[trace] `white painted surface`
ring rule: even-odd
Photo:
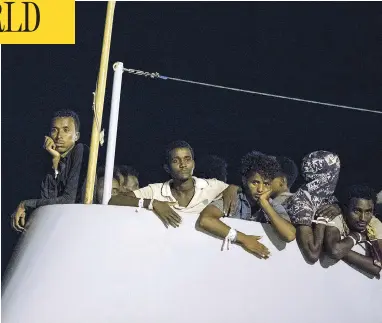
[[[305,263],[295,242],[288,244],[284,250],[278,251],[265,234],[261,224],[231,219],[225,222],[246,233],[264,235],[263,243],[270,247],[273,256],[267,260],[260,260],[235,245],[228,251],[220,251],[221,241],[194,229],[197,216],[187,215],[179,228],[166,229],[155,215],[145,210],[135,214],[134,208],[97,205],[44,206],[36,211],[30,227],[19,247],[21,251],[15,259],[3,290],[2,305],[2,323],[140,323],[159,322],[174,323],[203,322],[207,323],[256,322],[311,323],[334,322],[338,323],[381,322],[382,284],[380,280],[370,279],[341,262],[324,269],[320,262],[312,266]]]

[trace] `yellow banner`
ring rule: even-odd
[[[15,0],[11,1],[0,1],[0,44],[75,44],[75,0],[44,0],[22,1]]]

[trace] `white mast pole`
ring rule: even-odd
[[[107,149],[105,170],[104,185],[102,204],[107,205],[111,197],[113,174],[115,155],[118,125],[119,112],[120,98],[122,83],[123,67],[123,63],[118,62],[113,65],[114,73],[111,107],[108,136]]]

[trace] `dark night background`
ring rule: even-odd
[[[382,111],[382,4],[377,2],[357,3],[247,2],[243,3],[161,2],[120,3],[116,4],[103,123],[107,133],[113,75],[111,65],[120,60],[126,67],[204,82]],[[141,173],[141,184],[167,180],[161,166],[164,146],[172,140],[184,139],[194,147],[196,157],[209,153],[219,154],[229,162],[229,182],[238,184],[237,170],[241,156],[252,149],[291,157],[298,163],[305,154],[318,149],[332,150],[340,155],[342,165],[338,194],[349,184],[368,183],[378,191],[382,189],[382,115],[346,110],[209,88],[170,81],[153,80],[124,73],[118,133],[116,162],[134,165]],[[9,217],[21,200],[38,197],[42,175],[40,166],[47,155],[42,148],[44,135],[48,133],[51,115],[56,110],[69,108],[78,112],[81,119],[82,142],[89,144],[92,120],[92,99],[99,68],[107,2],[76,2],[76,45],[2,45],[2,273],[6,266],[18,237],[10,228]],[[100,148],[100,161],[105,160],[105,146]]]

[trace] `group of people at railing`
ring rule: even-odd
[[[149,209],[167,226],[178,227],[187,214],[199,214],[198,226],[205,231],[223,239],[225,243],[236,243],[260,258],[266,259],[271,256],[266,245],[260,242],[261,237],[238,231],[221,221],[222,217],[232,217],[248,221],[268,223],[282,240],[290,242],[296,239],[304,257],[311,263],[316,262],[323,251],[333,259],[342,260],[359,269],[378,278],[382,267],[382,226],[377,209],[382,207],[382,190],[378,195],[367,185],[354,185],[349,188],[346,200],[339,202],[334,195],[340,172],[340,159],[335,153],[320,150],[309,153],[303,158],[300,171],[305,182],[293,194],[290,190],[298,175],[298,168],[291,159],[281,156],[272,156],[256,151],[248,152],[241,160],[241,174],[242,182],[240,186],[226,184],[227,178],[227,163],[217,156],[206,156],[195,168],[195,158],[193,148],[186,141],[177,141],[170,144],[165,151],[164,169],[172,179],[163,183],[154,183],[139,189],[139,173],[132,167],[124,165],[114,167],[110,204]],[[78,142],[80,135],[80,120],[75,112],[68,110],[56,112],[52,119],[50,135],[45,137],[44,149],[49,153],[47,160],[49,165],[41,186],[41,198],[23,200],[12,215],[12,225],[15,230],[23,232],[27,226],[27,214],[40,206],[54,204],[70,204],[83,202],[89,153],[89,147]],[[98,204],[102,201],[105,169],[101,166],[98,170],[95,191],[95,199]],[[364,248],[364,254],[352,250],[356,244]]]

